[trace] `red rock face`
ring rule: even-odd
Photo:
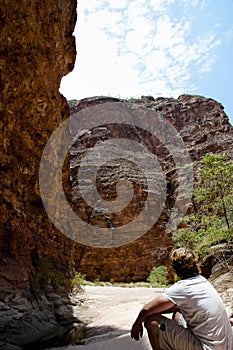
[[[59,89],[61,78],[73,69],[75,58],[75,43],[72,35],[76,19],[76,1],[29,1],[11,2],[3,0],[1,4],[1,74],[0,78],[1,94],[1,109],[0,134],[2,143],[0,149],[1,173],[0,183],[1,187],[0,246],[0,269],[1,301],[5,307],[5,318],[1,316],[0,327],[5,342],[10,333],[20,336],[19,326],[25,339],[16,339],[14,344],[26,343],[30,339],[42,336],[45,326],[52,314],[48,312],[49,302],[42,304],[46,315],[38,309],[38,304],[32,293],[54,293],[52,284],[62,281],[62,286],[58,292],[63,297],[67,296],[69,280],[71,272],[72,250],[72,243],[52,225],[46,214],[40,196],[38,172],[41,156],[45,145],[52,132],[69,114],[67,102],[59,93]],[[33,325],[33,309],[42,323],[37,332],[32,333],[30,329]],[[50,312],[56,302],[55,298],[51,296]],[[4,349],[4,343],[0,343],[0,347]],[[22,316],[19,322],[18,311]],[[50,286],[46,292],[46,284]],[[43,319],[47,321],[42,325]]]
[[[128,207],[119,213],[105,216],[96,211],[85,202],[80,194],[78,176],[79,168],[86,149],[90,150],[99,142],[113,138],[128,138],[137,142],[143,142],[157,156],[166,175],[167,185],[167,194],[165,207],[156,223],[141,237],[129,243],[119,247],[98,248],[98,241],[95,242],[88,247],[77,244],[75,258],[77,270],[86,275],[88,279],[93,280],[98,279],[106,281],[112,279],[123,282],[138,281],[146,279],[153,266],[168,265],[168,254],[173,245],[171,235],[166,232],[166,225],[173,207],[179,182],[178,176],[172,155],[168,151],[159,139],[151,136],[144,130],[137,130],[133,127],[113,124],[103,124],[106,119],[104,104],[112,103],[116,105],[122,102],[133,113],[140,109],[140,113],[153,110],[165,117],[166,121],[174,126],[182,138],[194,164],[195,172],[197,176],[199,160],[206,154],[210,152],[216,153],[227,152],[233,156],[233,129],[229,122],[222,105],[214,100],[205,98],[201,96],[182,95],[178,99],[145,97],[130,102],[109,98],[95,98],[87,99],[71,104],[71,114],[90,108],[99,104],[101,108],[103,125],[85,132],[76,142],[71,151],[71,173],[73,193],[73,208],[81,218],[92,226],[109,227],[116,227],[133,220],[142,210],[146,197],[146,184],[142,173],[137,169],[131,170],[126,174],[122,169],[123,165],[114,161],[108,161],[105,166],[100,169],[97,178],[97,187],[103,198],[110,200],[116,200],[116,183],[124,177],[133,183],[137,183],[135,190],[136,195]],[[86,189],[90,186],[86,179]],[[92,165],[98,162],[93,158]],[[76,128],[75,124],[70,127]],[[129,231],[129,235],[133,233]]]
[[[61,1],[52,0],[16,1],[12,5],[9,1],[3,0],[1,4],[1,68],[0,85],[1,89],[0,124],[0,132],[2,143],[0,150],[1,190],[0,245],[0,273],[1,295],[0,307],[3,312],[0,321],[0,348],[7,348],[7,344],[22,346],[55,332],[72,319],[72,310],[68,305],[68,296],[74,263],[78,271],[85,273],[89,279],[128,281],[135,281],[145,279],[153,266],[167,263],[168,252],[172,245],[171,236],[165,232],[165,224],[168,219],[168,212],[164,210],[156,224],[142,237],[124,246],[116,248],[92,248],[73,242],[55,228],[46,213],[40,196],[39,179],[39,166],[43,150],[50,136],[59,124],[69,116],[68,104],[59,93],[60,79],[73,68],[75,57],[75,48],[74,39],[72,35],[76,19],[76,1],[67,0]],[[197,161],[208,152],[232,152],[232,129],[221,105],[215,101],[198,96],[183,95],[176,99],[155,99],[145,97],[128,104],[133,108],[154,109],[161,112],[179,131],[193,160]],[[146,143],[157,151],[168,177],[171,195],[175,191],[177,183],[176,174],[171,157],[157,141],[147,139],[146,133],[141,133]],[[142,176],[141,181],[137,188],[138,197],[133,201],[133,210],[124,212],[118,217],[111,218],[116,225],[138,213],[145,196],[145,183]],[[104,226],[110,224],[100,216],[93,215],[78,196],[73,186],[73,190],[76,212],[84,210],[84,219]],[[99,187],[105,197],[109,194],[105,191],[106,183],[113,199],[116,194],[112,179],[117,179],[113,163],[108,172],[108,181],[99,181]],[[136,139],[135,131],[128,129],[118,129],[108,126],[107,133],[115,137],[124,136],[129,132],[131,137]],[[80,101],[78,108],[84,108],[90,104],[106,103],[104,98]],[[66,166],[64,173],[64,185],[67,196],[71,197],[69,185],[69,170]],[[92,134],[86,141],[88,145],[95,144]],[[170,209],[172,203],[172,198],[166,202]],[[110,100],[117,103],[117,99]],[[136,168],[134,176],[138,174]]]

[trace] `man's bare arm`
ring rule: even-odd
[[[176,307],[175,304],[166,298],[164,296],[160,295],[144,306],[139,313],[138,318],[136,318],[142,322],[144,322],[145,318],[153,314],[160,313],[164,313],[169,311]]]
[[[142,324],[148,316],[159,313],[161,313],[174,312],[170,310],[177,309],[177,308],[174,303],[173,303],[166,298],[164,296],[160,295],[144,306],[139,313],[132,327],[131,332],[131,337],[137,340],[143,335],[143,329]]]

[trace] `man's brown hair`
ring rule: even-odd
[[[197,275],[201,273],[200,269],[198,265],[198,257],[195,252],[190,249],[186,248],[177,248],[172,251],[170,255],[171,263],[171,264],[175,271],[178,276],[182,279],[184,279],[196,276]]]

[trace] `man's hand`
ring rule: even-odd
[[[131,337],[137,341],[143,336],[143,327],[141,322],[135,322],[132,327],[131,332]]]
[[[176,310],[177,306],[172,302],[165,297],[161,295],[160,295],[144,306],[139,313],[137,318],[132,327],[131,332],[131,337],[136,340],[138,341],[143,335],[143,327],[142,325],[145,321],[148,316],[155,314],[160,314],[164,312],[164,311],[173,310],[174,312],[174,305]]]

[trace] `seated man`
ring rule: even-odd
[[[177,248],[170,254],[171,263],[177,275],[180,277],[180,281],[170,287],[167,291],[150,302],[141,309],[138,316],[131,329],[131,337],[137,341],[143,334],[143,323],[147,330],[150,342],[153,350],[233,350],[233,334],[224,305],[219,295],[212,285],[200,274],[197,257],[192,250],[184,248]],[[161,314],[175,312],[173,319],[170,319]]]

